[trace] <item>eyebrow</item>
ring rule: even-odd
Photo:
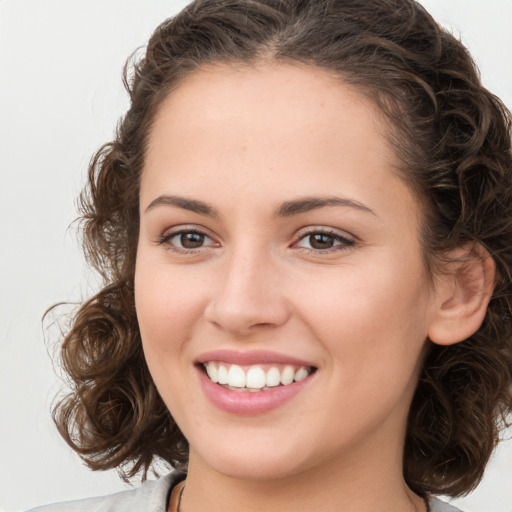
[[[353,208],[365,212],[370,213],[377,216],[373,210],[361,203],[350,199],[331,196],[327,197],[306,197],[291,201],[287,201],[281,204],[278,209],[274,212],[274,216],[281,217],[287,217],[300,214],[324,207],[333,206],[339,206]]]
[[[150,203],[145,210],[145,213],[159,206],[163,205],[174,206],[190,211],[203,215],[214,217],[218,217],[219,215],[216,209],[212,206],[202,201],[190,199],[178,196],[161,195]]]

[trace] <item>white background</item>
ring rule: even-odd
[[[50,402],[61,386],[50,359],[56,337],[54,331],[43,332],[41,317],[47,307],[59,301],[80,301],[94,289],[94,278],[86,270],[73,227],[68,228],[76,216],[74,202],[82,186],[89,159],[99,145],[111,139],[117,119],[127,108],[127,98],[121,86],[121,70],[127,56],[146,41],[157,24],[183,7],[188,2],[173,0],[0,0],[0,429],[0,511],[19,511],[39,504],[112,492],[126,487],[113,472],[91,473],[60,439],[49,417]],[[479,64],[485,84],[512,107],[512,0],[422,0],[437,19],[461,36]],[[512,442],[503,444],[494,458],[481,485],[472,495],[455,503],[468,512],[512,512]]]

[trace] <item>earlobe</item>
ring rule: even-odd
[[[456,249],[449,254],[449,261],[446,265],[447,269],[436,280],[436,301],[434,315],[429,327],[429,339],[436,344],[445,345],[455,344],[466,339],[475,333],[483,322],[494,287],[495,275],[495,263],[486,250],[478,244],[467,244]]]

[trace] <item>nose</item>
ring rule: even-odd
[[[217,276],[215,289],[207,306],[205,312],[206,319],[218,328],[235,335],[245,337],[260,331],[283,325],[289,319],[291,306],[284,296],[283,289],[280,285],[280,273],[269,257],[248,254],[248,250],[244,255],[240,250],[238,254],[234,254],[225,262],[225,266]]]

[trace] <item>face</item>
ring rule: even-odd
[[[341,465],[368,455],[376,466],[383,457],[399,460],[408,409],[416,383],[433,307],[431,284],[423,266],[418,232],[422,213],[411,191],[396,174],[383,123],[377,109],[359,93],[319,69],[267,64],[248,69],[214,66],[197,71],[172,92],[160,108],[152,129],[141,185],[140,235],[135,276],[136,306],[147,363],[160,394],[191,445],[191,464],[242,478],[278,478],[323,467]]]

